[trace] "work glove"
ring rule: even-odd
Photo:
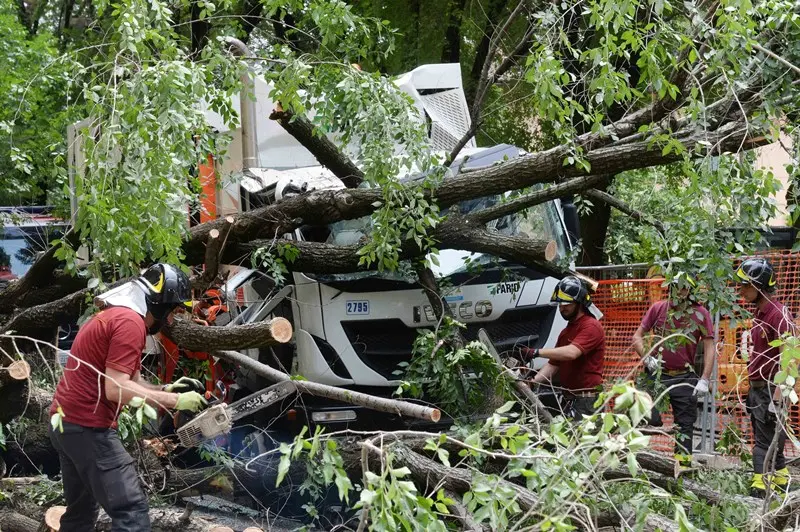
[[[706,395],[709,391],[709,383],[707,379],[701,378],[696,385],[694,389],[693,395],[702,397]]]
[[[642,362],[645,368],[652,373],[654,373],[659,369],[661,365],[661,361],[658,359],[649,355],[642,359]]]
[[[203,383],[199,380],[183,376],[173,383],[164,386],[162,390],[172,393],[174,393],[203,390],[204,388]]]
[[[520,355],[524,361],[528,362],[538,357],[539,355],[539,349],[535,349],[527,347],[521,347],[519,351]]]
[[[777,409],[776,405],[774,401],[770,401],[768,407],[768,412],[776,416],[777,416]]]
[[[188,391],[190,392],[179,393],[177,403],[176,401],[175,409],[181,411],[197,412],[204,408],[208,404],[205,398],[200,394],[194,391]]]

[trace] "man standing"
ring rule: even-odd
[[[769,345],[785,333],[796,334],[793,317],[787,308],[774,297],[773,293],[777,284],[772,266],[767,260],[760,258],[746,259],[736,271],[736,280],[740,284],[739,293],[746,302],[757,306],[751,328],[752,352],[748,360],[748,371],[750,387],[746,402],[746,406],[750,414],[754,440],[753,458],[754,470],[750,495],[764,497],[766,489],[767,475],[775,471],[771,484],[771,489],[785,489],[789,480],[789,472],[786,466],[784,450],[787,435],[783,426],[782,414],[779,410],[780,390],[774,383],[774,377],[779,370],[781,348]],[[777,430],[778,434],[774,465],[766,463],[767,454]]]
[[[690,466],[692,458],[694,427],[697,417],[697,398],[709,392],[709,379],[713,370],[715,356],[713,340],[713,327],[709,311],[701,304],[695,301],[691,293],[697,284],[689,276],[680,274],[670,284],[670,298],[654,303],[648,310],[633,337],[634,348],[641,358],[647,372],[653,377],[661,365],[661,382],[667,388],[674,419],[679,428],[674,447],[675,458],[682,466]],[[659,357],[646,354],[642,335],[650,331],[660,340],[667,338],[658,349]],[[702,374],[699,381],[694,369],[695,354],[702,339],[704,350],[704,361]]]
[[[560,333],[555,347],[539,349],[522,348],[522,355],[529,360],[538,357],[548,358],[547,362],[533,379],[534,384],[549,382],[558,374],[562,391],[562,395],[565,400],[564,411],[577,420],[581,420],[583,415],[591,415],[595,410],[594,405],[602,388],[605,348],[605,334],[602,325],[589,311],[590,297],[587,289],[577,277],[567,276],[558,283],[550,300],[559,303],[559,313],[569,323]]]
[[[63,375],[58,383],[50,413],[62,415],[62,426],[51,430],[50,437],[59,455],[67,509],[61,520],[61,532],[82,532],[93,529],[101,506],[111,518],[113,531],[150,531],[147,500],[139,482],[133,459],[122,446],[116,430],[119,412],[133,397],[140,397],[152,406],[196,412],[206,404],[203,396],[191,389],[194,385],[191,379],[181,379],[172,385],[158,386],[145,382],[141,376],[141,357],[147,333],[154,334],[166,323],[170,323],[175,308],[191,299],[188,277],[179,270],[167,264],[155,264],[140,277],[98,297],[102,309],[81,327],[76,337]]]

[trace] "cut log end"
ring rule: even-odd
[[[293,333],[292,325],[287,319],[280,317],[272,319],[270,327],[273,339],[280,343],[286,343],[290,341]]]
[[[56,532],[60,530],[60,522],[62,517],[66,511],[66,507],[62,506],[52,506],[46,512],[44,518],[44,530]]]
[[[430,418],[432,422],[438,422],[441,418],[441,414],[440,410],[436,409],[433,409],[430,415]]]
[[[557,253],[557,246],[555,240],[550,240],[547,244],[544,251],[544,256],[545,260],[549,262],[555,260]]]
[[[208,532],[233,532],[235,531],[231,528],[226,526],[214,526],[208,530],[210,531]]]
[[[220,234],[220,231],[217,229],[211,229],[209,232],[209,239],[215,239],[219,238]]]
[[[18,360],[13,362],[9,365],[7,369],[9,377],[14,380],[20,381],[25,380],[29,378],[31,374],[31,370],[29,365],[26,361],[22,360]]]

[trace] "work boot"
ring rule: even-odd
[[[685,454],[675,453],[674,458],[679,464],[680,470],[684,471],[688,470],[692,468],[692,454]]]
[[[788,468],[784,467],[784,468],[775,472],[771,485],[772,489],[778,492],[786,493],[788,488],[790,477]]]
[[[753,477],[749,493],[751,497],[762,498],[762,499],[766,497],[766,487],[764,483],[762,474],[754,474]]]

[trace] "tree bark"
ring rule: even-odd
[[[464,8],[467,0],[450,0],[448,7],[447,28],[445,34],[445,45],[442,54],[442,63],[460,63],[461,28]]]
[[[164,333],[178,345],[188,350],[208,352],[224,349],[237,350],[287,343],[291,338],[293,333],[291,323],[283,317],[251,324],[217,327],[210,327],[199,325],[189,320],[183,319],[176,319],[172,325],[165,327]]]
[[[605,255],[605,243],[611,215],[611,206],[605,202],[594,201],[590,212],[580,214],[579,219],[581,234],[582,247],[580,255],[577,262],[582,266],[592,266],[605,264],[606,260]],[[607,182],[598,186],[599,190],[604,192],[607,186]]]
[[[0,530],[7,532],[38,532],[39,523],[31,518],[8,509],[2,509],[0,512]]]
[[[670,478],[677,479],[680,473],[680,466],[677,460],[661,455],[650,452],[643,451],[636,454],[637,463],[643,468],[648,470],[657,472]]]
[[[438,243],[438,249],[456,249],[480,253],[487,253],[522,265],[531,264],[543,265],[552,261],[557,253],[557,246],[553,240],[539,240],[517,235],[509,235],[487,230],[482,226],[475,223],[468,217],[452,214],[434,230],[433,237]],[[226,247],[223,261],[231,261],[251,254],[260,248],[286,244],[299,250],[299,256],[286,266],[289,270],[309,273],[344,273],[377,269],[378,264],[374,263],[367,267],[359,265],[360,257],[357,253],[364,243],[339,246],[325,243],[289,240],[265,241],[256,240]],[[424,253],[412,239],[403,243],[398,257],[402,260],[417,257]]]
[[[149,512],[150,519],[153,529],[165,532],[207,532],[215,525],[211,522],[203,518],[191,516],[191,512],[183,509],[169,507],[171,508],[151,509]],[[112,531],[111,523],[111,519],[102,511],[95,527],[95,531],[100,532]]]
[[[436,422],[440,420],[441,414],[439,410],[398,400],[394,400],[375,396],[310,381],[294,380],[295,386],[300,392],[360,406],[379,411]],[[215,351],[214,355],[234,363],[238,364],[271,381],[276,382],[291,380],[291,376],[235,351]]]

